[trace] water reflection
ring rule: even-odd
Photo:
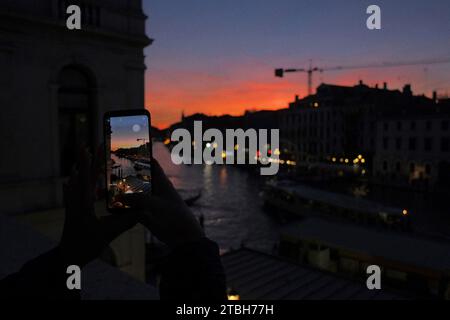
[[[201,188],[202,195],[192,208],[197,217],[203,214],[206,234],[212,239],[218,242],[221,249],[238,248],[242,243],[249,247],[270,252],[278,239],[280,226],[269,216],[263,210],[262,201],[259,195],[263,182],[261,177],[247,174],[244,170],[231,166],[205,165],[179,166],[172,163],[169,152],[165,146],[160,143],[155,143],[153,147],[154,156],[159,162],[177,189],[194,190]]]
[[[263,210],[262,200],[259,196],[264,182],[263,177],[250,174],[243,170],[232,166],[206,165],[179,166],[172,163],[169,152],[163,144],[156,143],[153,148],[154,154],[177,189],[190,190],[202,189],[202,195],[192,208],[197,217],[203,215],[205,219],[205,229],[208,236],[219,243],[222,249],[237,248],[243,243],[249,247],[270,252],[278,240],[282,225],[276,221]],[[426,235],[450,239],[450,221],[445,202],[446,197],[439,196],[420,195],[410,191],[391,190],[385,187],[369,186],[362,184],[347,184],[328,182],[324,185],[309,183],[314,187],[336,192],[354,195],[357,188],[357,196],[388,205],[402,208],[406,208],[410,211],[414,230]]]

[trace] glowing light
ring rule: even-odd
[[[345,159],[345,163],[349,163],[349,159]]]
[[[223,157],[221,158],[226,158],[226,152],[222,151],[221,156]]]
[[[168,138],[167,137],[164,141],[165,146],[166,145],[170,144],[171,140]]]
[[[206,147],[209,148],[211,147],[211,143],[206,143]]]
[[[361,159],[361,163],[365,163],[365,159],[363,159],[365,158]]]
[[[358,155],[358,159],[362,159],[362,155]]]
[[[282,153],[280,151],[277,147],[274,151],[274,154],[278,156]]]
[[[341,158],[338,160],[342,163],[345,161],[343,160],[345,159]]]
[[[212,146],[214,147],[212,148],[217,148],[218,146],[218,145],[215,141]]]
[[[402,214],[406,216],[407,214],[408,216],[408,212],[405,208],[402,212]]]
[[[295,166],[296,164],[296,162],[291,160],[289,160],[285,161],[286,164],[291,166]]]
[[[319,107],[319,103],[317,102],[314,103],[314,108],[318,108]]]
[[[237,294],[228,294],[227,296],[229,301],[230,300],[235,301],[240,300],[240,296]]]
[[[366,174],[366,170],[364,169],[361,171],[362,175],[365,175]]]
[[[353,163],[356,164],[359,162],[359,159],[357,158],[353,160]]]
[[[336,158],[334,156],[332,159],[332,162],[336,162]]]
[[[237,152],[239,148],[239,144],[236,144],[234,148]]]

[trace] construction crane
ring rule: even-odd
[[[291,68],[287,69],[279,68],[275,69],[275,76],[280,78],[284,77],[284,73],[301,72],[307,72],[308,88],[308,95],[312,95],[312,77],[313,73],[318,72],[322,73],[324,71],[334,71],[354,69],[377,68],[399,67],[403,66],[424,65],[430,65],[439,64],[450,63],[450,58],[443,58],[441,59],[419,60],[415,61],[403,62],[386,62],[379,64],[360,65],[348,66],[341,66],[321,68],[317,67],[313,67],[311,61],[308,69],[302,68]]]

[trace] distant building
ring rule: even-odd
[[[379,182],[397,185],[411,185],[418,188],[427,189],[431,187],[450,187],[450,113],[444,114],[438,111],[431,110],[427,114],[405,115],[383,119],[377,122],[376,151],[374,162],[374,172]]]
[[[395,156],[389,152],[394,149],[385,149],[380,141],[396,138],[383,136],[383,126],[392,119],[403,119],[405,128],[409,118],[428,117],[428,122],[433,122],[435,128],[433,132],[426,132],[419,120],[417,128],[409,132],[422,141],[431,135],[436,144],[435,154],[429,153],[424,159],[423,154],[411,153],[407,161],[431,159],[430,166],[438,165],[445,157],[445,144],[448,137],[444,129],[439,129],[441,120],[445,122],[450,112],[450,107],[448,103],[438,101],[435,97],[431,99],[424,96],[414,96],[410,85],[405,85],[403,91],[387,89],[386,83],[382,88],[377,87],[369,87],[362,82],[352,87],[323,84],[319,86],[315,95],[308,96],[290,103],[289,108],[281,111],[280,122],[283,150],[294,153],[300,165],[323,164],[331,167],[337,165],[350,167],[356,164],[372,175],[387,173],[390,169],[380,171],[380,161],[385,157],[391,158]],[[438,152],[437,138],[444,148]],[[437,169],[431,182],[437,182]],[[396,120],[392,120],[393,127]]]
[[[448,269],[450,265],[450,257],[447,253],[450,249],[449,243],[433,240],[405,233],[399,233],[360,226],[355,224],[330,221],[324,219],[310,218],[298,224],[292,224],[283,228],[279,250],[280,255],[297,262],[330,272],[353,277],[361,279],[367,277],[367,266],[372,265],[377,265],[381,267],[383,274],[383,287],[390,287],[411,293],[423,294],[450,299],[450,284],[448,276]]]
[[[0,200],[2,204],[2,212],[13,214],[62,207],[62,183],[68,175],[76,157],[78,146],[82,144],[90,147],[93,152],[103,139],[102,120],[104,111],[127,108],[144,108],[144,75],[145,69],[143,49],[152,42],[145,34],[145,22],[147,18],[143,12],[141,0],[89,0],[84,1],[42,0],[37,1],[23,0],[1,0],[0,8],[0,103],[2,107],[0,121],[0,146],[2,153],[0,160]],[[78,4],[82,10],[82,30],[69,31],[66,27],[66,7],[71,4]]]
[[[362,300],[393,300],[415,298],[415,296],[391,292],[384,287],[380,290],[368,290],[366,285],[353,279],[302,264],[295,263],[290,259],[284,259],[279,256],[274,256],[243,247],[237,250],[225,253],[222,257],[222,261],[228,281],[227,285],[230,291],[234,291],[234,296],[240,300]]]

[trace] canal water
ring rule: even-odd
[[[262,200],[259,195],[264,182],[263,178],[247,172],[237,167],[232,166],[206,165],[176,165],[172,163],[169,150],[162,143],[154,143],[153,154],[160,164],[176,188],[188,191],[201,190],[201,196],[191,208],[197,217],[204,216],[205,231],[208,237],[217,242],[222,250],[239,247],[243,244],[248,247],[268,252],[272,251],[274,244],[278,241],[281,227],[277,221],[263,210]]]
[[[135,175],[139,174],[148,175],[150,174],[150,170],[146,169],[142,169],[138,171],[136,171],[134,167],[134,163],[126,158],[116,156],[115,154],[111,154],[111,159],[114,160],[114,164],[116,165],[120,165],[120,167],[115,169],[113,169],[113,173],[119,176],[120,176],[121,173],[122,177],[125,177],[131,175]]]
[[[222,250],[226,250],[239,247],[243,244],[248,247],[267,252],[273,252],[274,245],[278,242],[283,225],[280,220],[266,212],[263,207],[263,202],[260,196],[264,184],[265,178],[235,166],[205,165],[176,165],[172,163],[169,150],[161,143],[155,143],[153,147],[153,153],[176,188],[187,192],[201,189],[201,197],[191,208],[197,217],[203,216],[206,235],[217,242]],[[414,230],[424,235],[450,240],[450,217],[446,206],[437,205],[436,199],[423,198],[410,192],[391,190],[381,192],[373,188],[369,188],[368,193],[364,197],[374,201],[410,210]],[[352,194],[355,186],[315,186],[324,189],[328,189],[340,193]],[[439,200],[445,202],[447,198]],[[295,223],[293,220],[287,223]]]

